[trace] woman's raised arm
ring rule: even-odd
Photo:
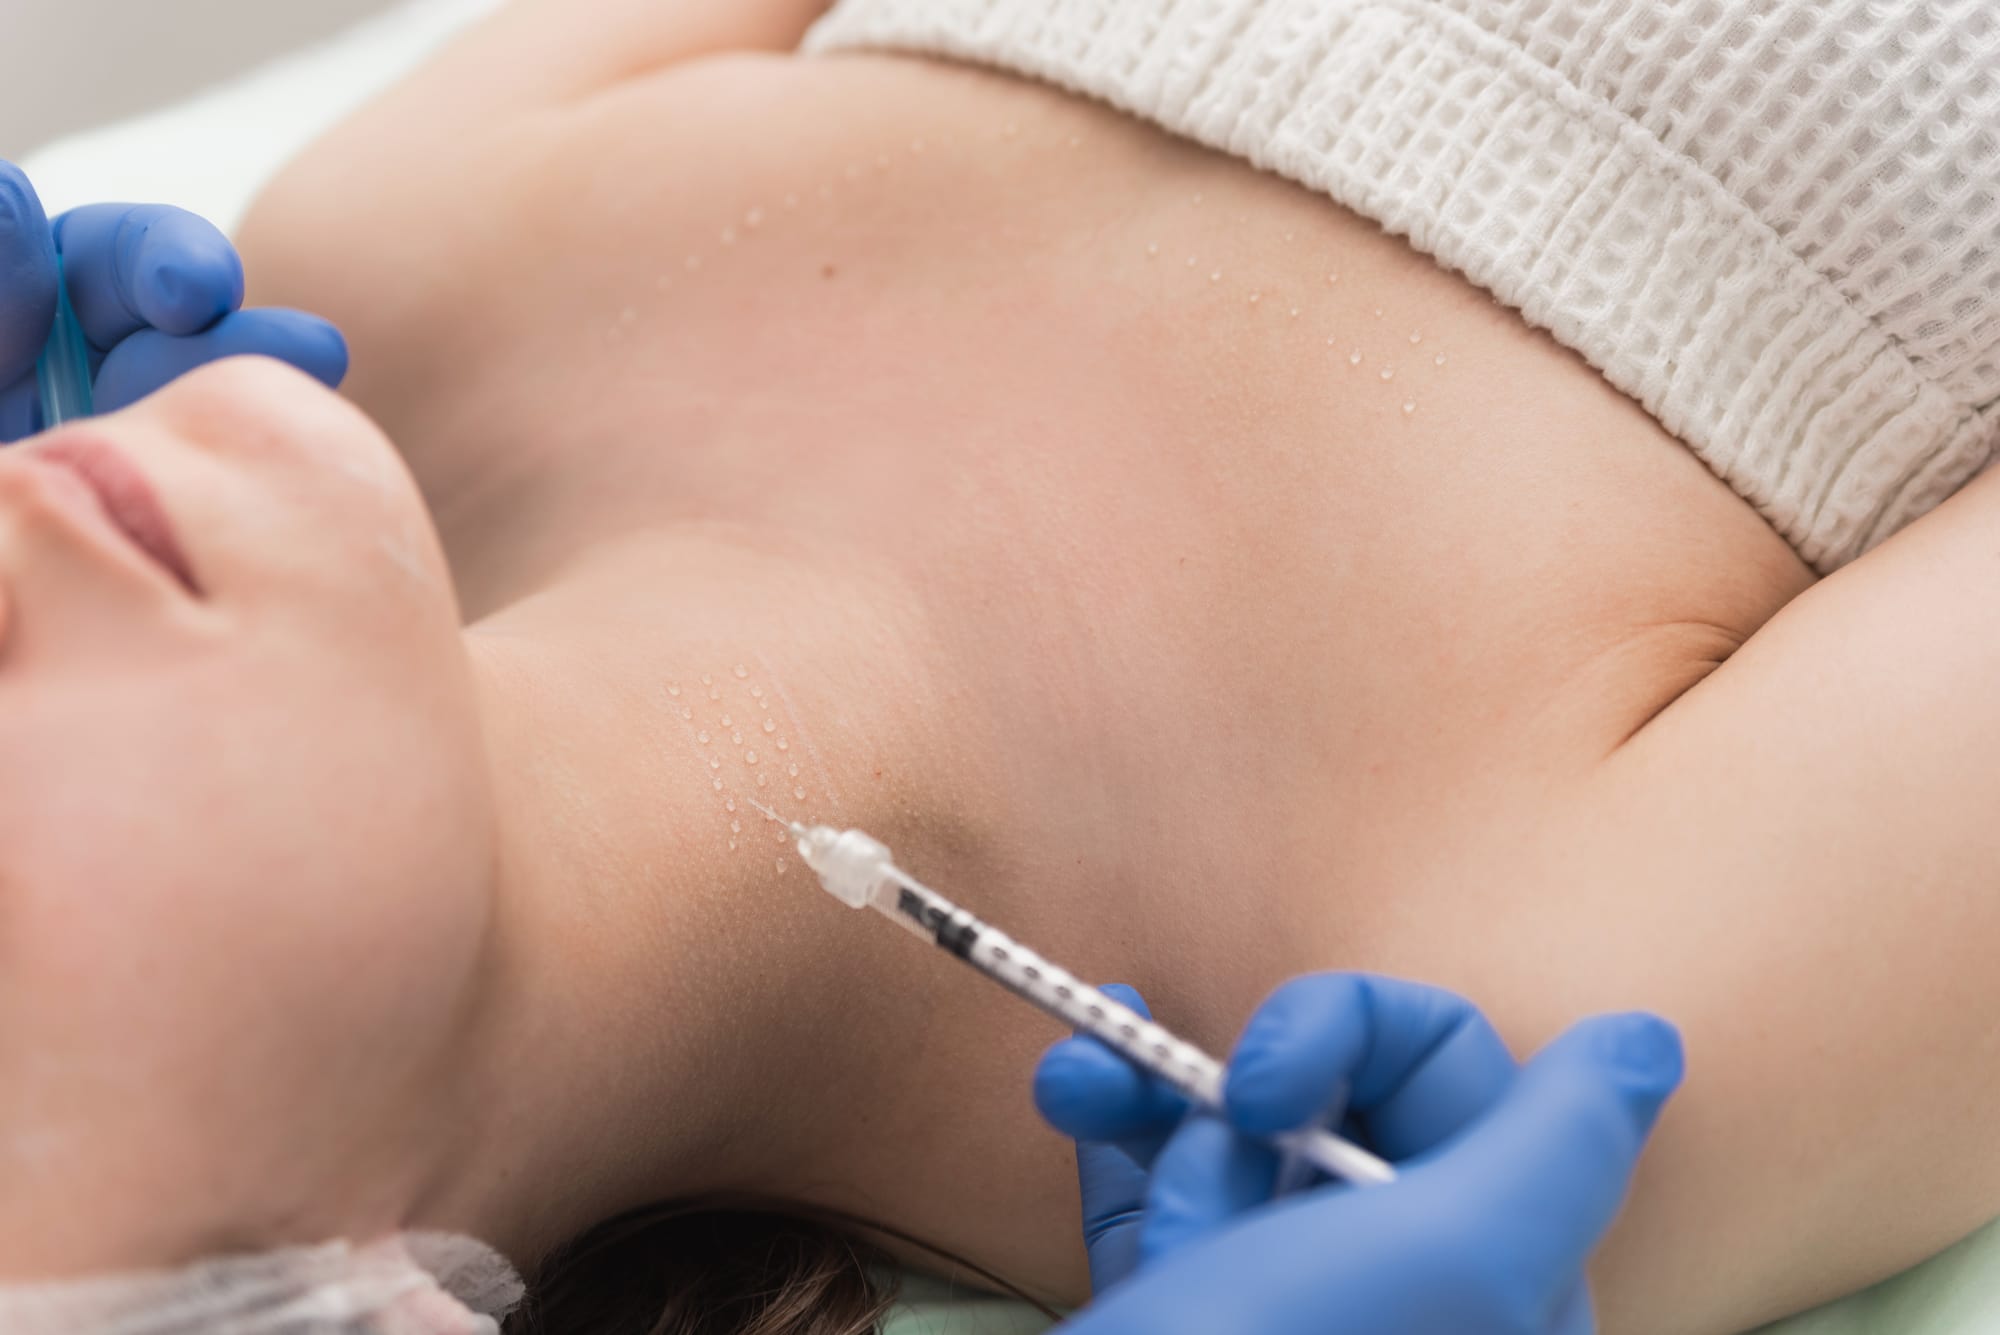
[[[1547,891],[1493,947],[1522,952],[1564,940],[1561,986],[1545,988],[1536,1006],[1587,1009],[1612,997],[1672,1014],[1688,1034],[1690,1080],[1649,1157],[1633,1207],[1605,1258],[1606,1329],[1737,1329],[1811,1304],[1914,1263],[2000,1213],[2000,1158],[1992,1144],[2000,1091],[2000,769],[2000,475],[1987,474],[1906,532],[1800,595],[1723,665],[1644,728],[1596,772],[1580,816],[1542,870]],[[1519,1039],[1537,1038],[1564,1017],[1539,1012]]]

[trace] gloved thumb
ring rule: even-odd
[[[32,371],[52,328],[57,302],[57,261],[52,234],[40,200],[23,173],[11,164],[0,161],[0,391]]]
[[[1473,1217],[1510,1221],[1489,1238],[1487,1260],[1497,1273],[1524,1279],[1558,1297],[1573,1284],[1622,1205],[1642,1150],[1663,1107],[1684,1076],[1684,1058],[1679,1032],[1658,1017],[1637,1013],[1588,1019],[1564,1033],[1529,1062],[1498,1107],[1420,1172]]]
[[[1076,1038],[1059,1045],[1046,1056],[1037,1071],[1035,1089],[1037,1105],[1052,1125],[1077,1138],[1076,1155],[1081,1201],[1081,1223],[1094,1293],[1101,1295],[1138,1268],[1140,1238],[1150,1180],[1149,1165],[1186,1109],[1183,1100],[1094,1040]],[[1137,990],[1112,983],[1102,990],[1149,1019],[1151,1012]]]

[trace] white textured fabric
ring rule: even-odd
[[[411,1234],[360,1247],[338,1243],[214,1261],[183,1270],[109,1276],[45,1285],[0,1286],[0,1331],[8,1335],[497,1335],[499,1321],[523,1298],[523,1284],[503,1257],[473,1240],[437,1234]]]
[[[864,48],[944,55],[1014,70],[1096,98],[1329,195],[1481,285],[1586,358],[1693,449],[1821,571],[1837,568],[1936,506],[1986,463],[2000,443],[2000,4],[1993,0],[841,0],[808,39],[811,52]]]

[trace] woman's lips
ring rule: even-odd
[[[63,436],[33,448],[36,461],[61,467],[78,476],[91,490],[108,518],[129,540],[181,583],[191,593],[200,594],[192,571],[165,510],[146,476],[117,449],[101,439],[88,436]]]

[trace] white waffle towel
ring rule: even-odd
[[[1823,572],[1843,565],[1934,507],[1977,472],[2000,444],[2000,7],[1991,0],[840,0],[807,42],[813,52],[860,48],[943,55],[1012,70],[1097,99],[1330,196],[1479,284],[1582,355],[1679,437]]]

